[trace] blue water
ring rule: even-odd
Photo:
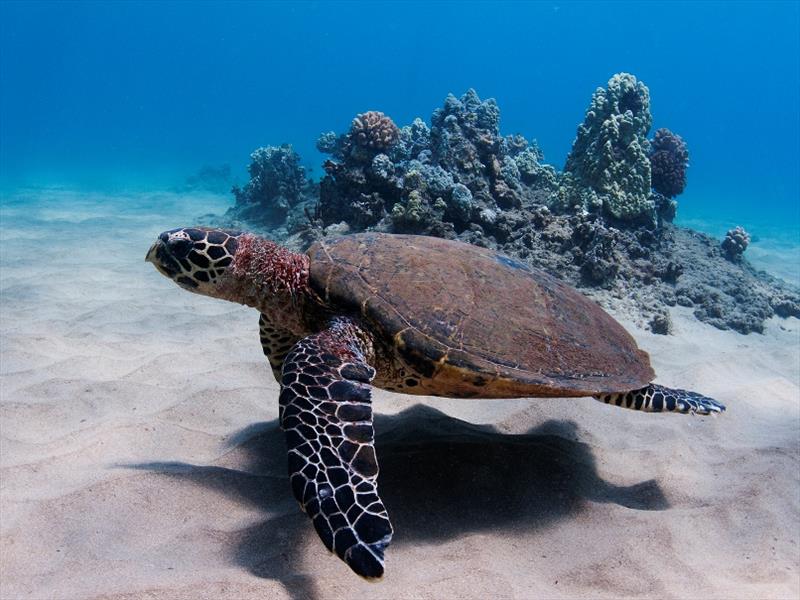
[[[174,184],[206,164],[230,163],[242,179],[250,151],[260,145],[291,142],[318,176],[322,157],[313,146],[320,131],[345,131],[356,112],[381,109],[403,125],[418,115],[426,119],[450,91],[460,96],[469,86],[500,103],[503,133],[520,133],[539,140],[547,161],[561,167],[594,90],[620,70],[633,73],[650,87],[655,127],[667,126],[687,139],[691,156],[688,188],[680,199],[679,220],[714,223],[715,232],[731,222],[793,238],[800,235],[800,17],[798,2],[631,3],[477,3],[432,1],[393,3],[0,2],[0,187],[6,191],[25,186],[59,185],[78,188],[146,188]]]

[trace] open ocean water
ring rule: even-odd
[[[231,164],[236,178],[243,182],[249,153],[258,146],[291,142],[318,178],[323,157],[314,146],[321,131],[344,131],[355,113],[376,109],[404,125],[418,115],[427,120],[449,92],[460,96],[469,86],[499,102],[502,131],[537,139],[547,162],[561,168],[594,90],[619,71],[632,72],[650,88],[654,129],[667,126],[687,140],[690,156],[687,190],[679,199],[678,222],[721,236],[732,225],[741,224],[757,237],[750,254],[754,260],[800,261],[795,249],[800,241],[800,16],[797,2],[535,2],[285,2],[0,2],[0,188],[6,200],[21,189],[54,186],[76,190],[154,190],[179,184],[203,165]],[[790,264],[775,265],[787,278],[797,274]]]
[[[605,255],[646,265],[623,286],[596,290],[656,366],[656,382],[709,394],[729,406],[725,415],[706,419],[623,411],[588,399],[494,401],[412,397],[377,390],[374,397],[383,489],[397,530],[383,586],[360,580],[326,551],[290,493],[278,413],[280,387],[265,365],[254,310],[181,291],[142,260],[158,232],[222,214],[235,203],[230,183],[245,184],[252,150],[291,143],[315,180],[324,174],[317,138],[325,131],[345,132],[359,112],[381,110],[402,127],[471,89],[499,103],[501,132],[536,139],[546,162],[561,170],[595,91],[617,73],[631,73],[649,88],[654,131],[665,126],[684,138],[689,151],[688,187],[678,198],[677,223],[721,238],[739,224],[754,236],[744,256],[755,265],[800,287],[800,2],[402,2],[0,1],[0,592],[0,598],[236,598],[463,597],[797,598],[800,585],[798,545],[800,421],[800,320],[767,316],[797,310],[790,291],[731,264],[697,236],[663,229],[686,247],[648,246],[679,262],[637,261],[643,254]],[[231,177],[215,189],[188,184],[204,167],[230,165]],[[569,232],[553,219],[546,231],[560,261]],[[679,276],[686,283],[688,303],[670,288]],[[656,237],[641,228],[633,251]],[[651,316],[649,301],[677,304]],[[606,239],[587,226],[599,249]]]

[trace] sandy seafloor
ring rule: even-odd
[[[387,552],[387,574],[379,583],[362,581],[325,550],[289,492],[282,435],[276,424],[278,390],[260,351],[255,311],[183,292],[142,260],[149,244],[160,230],[191,223],[196,215],[223,209],[223,199],[212,196],[183,199],[171,194],[102,196],[51,190],[4,197],[0,232],[2,371],[0,438],[0,596],[4,598],[619,598],[799,598],[800,594],[800,325],[796,319],[771,321],[762,336],[719,331],[678,310],[674,336],[659,336],[628,326],[643,348],[649,351],[660,383],[696,389],[728,404],[729,412],[718,418],[642,414],[602,405],[590,399],[488,401],[427,399],[375,393],[381,491],[397,532]]]

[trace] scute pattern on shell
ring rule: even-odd
[[[583,295],[541,271],[496,252],[463,243],[430,237],[369,233],[322,240],[309,248],[309,287],[341,314],[358,314],[373,332],[377,354],[381,345],[388,346],[386,354],[397,358],[418,383],[402,392],[453,397],[509,398],[521,396],[578,396],[640,388],[655,378],[648,357],[619,323]]]

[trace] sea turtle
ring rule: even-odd
[[[280,387],[279,419],[286,437],[291,488],[325,545],[363,577],[380,577],[384,570],[384,551],[394,532],[377,489],[378,464],[375,458],[371,386],[408,394],[465,398],[568,397],[592,396],[604,403],[642,411],[705,414],[723,412],[725,406],[697,393],[656,385],[648,356],[610,315],[571,287],[541,271],[489,249],[432,237],[368,233],[318,240],[302,255],[248,232],[194,227],[162,232],[145,256],[160,272],[188,291],[249,305],[260,312],[260,341]]]

